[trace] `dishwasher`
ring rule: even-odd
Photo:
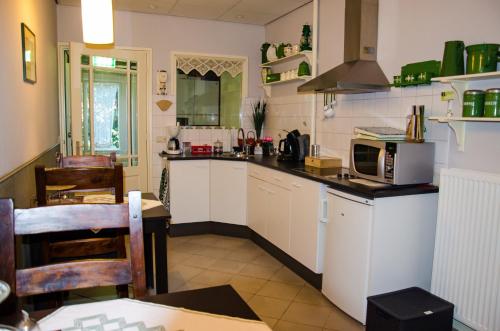
[[[364,324],[366,317],[366,294],[368,290],[368,278],[369,272],[371,236],[374,204],[374,200],[366,199],[334,190],[328,190],[328,221],[326,225],[325,252],[322,293],[339,308],[351,316]]]

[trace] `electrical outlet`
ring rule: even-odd
[[[156,143],[166,143],[167,141],[167,137],[165,136],[157,136],[156,139]]]
[[[445,91],[441,92],[441,101],[447,101],[454,100],[455,98],[455,92],[453,91]]]

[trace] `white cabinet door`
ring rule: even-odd
[[[373,206],[358,202],[360,198],[349,196],[353,199],[347,199],[345,194],[339,195],[328,193],[328,204],[329,210],[326,237],[325,257],[322,292],[338,307],[351,316],[364,324],[366,319],[366,302],[369,272],[369,258],[370,250]]]
[[[209,160],[191,160],[187,161],[170,161],[170,175],[169,177],[172,224],[195,222],[210,221],[210,213],[209,197],[210,191],[209,187],[210,177],[210,165]]]
[[[266,200],[267,196],[265,187],[266,183],[263,181],[253,177],[248,176],[247,207],[247,216],[248,226],[254,231],[263,237],[267,238],[267,229],[266,220],[265,216],[270,208],[269,207]]]
[[[265,209],[267,212],[265,216],[267,223],[267,239],[286,253],[290,253],[290,191],[276,185],[266,183],[265,188],[268,197],[264,203]]]
[[[216,222],[221,222],[240,225],[246,225],[247,183],[246,166],[245,162],[211,160],[210,163],[210,220]]]
[[[290,241],[290,255],[312,271],[319,273],[323,273],[323,252],[325,224],[322,221],[326,213],[324,209],[326,204],[326,200],[322,200],[322,189],[321,184],[312,181],[294,177],[290,183],[291,189],[291,208]],[[323,199],[327,198],[323,196]]]

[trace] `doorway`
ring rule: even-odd
[[[149,189],[149,180],[148,175],[150,166],[148,149],[150,138],[149,132],[150,102],[148,95],[150,78],[151,54],[150,50],[132,49],[91,49],[80,43],[73,42],[59,47],[59,66],[61,106],[61,150],[64,155],[108,155],[115,151],[119,163],[124,165],[124,187],[125,191],[138,190],[146,193]]]

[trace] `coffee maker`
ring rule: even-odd
[[[166,153],[168,154],[175,155],[181,154],[180,144],[178,139],[177,138],[180,132],[180,127],[178,126],[170,126],[168,127],[167,128],[167,133],[170,138],[168,141],[167,145],[167,149]]]
[[[301,135],[298,130],[293,130],[288,133],[285,139],[280,140],[278,149],[279,153],[278,157],[278,161],[294,161],[292,160],[298,161],[300,152],[299,143],[298,139]]]

